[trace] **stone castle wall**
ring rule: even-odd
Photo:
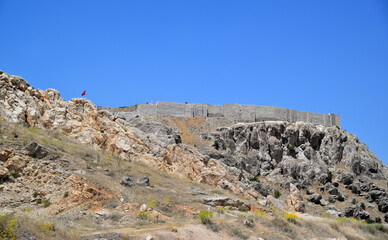
[[[134,106],[123,108],[110,108],[105,110],[113,112],[119,116],[128,119],[138,116],[151,115],[169,115],[179,117],[222,117],[239,122],[253,122],[270,120],[275,121],[282,121],[295,122],[299,121],[328,126],[341,126],[340,115],[330,114],[323,114],[299,111],[276,107],[249,105],[226,104],[224,105],[197,104],[187,103],[161,102],[146,104],[139,104]]]

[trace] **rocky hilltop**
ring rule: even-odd
[[[23,78],[0,71],[0,117],[7,122],[30,128],[51,130],[64,135],[80,143],[92,147],[93,151],[103,151],[117,156],[119,166],[121,160],[127,163],[140,162],[180,177],[226,190],[249,201],[253,201],[264,207],[274,206],[282,211],[292,211],[327,215],[333,217],[350,217],[372,221],[384,219],[388,222],[388,194],[387,189],[388,169],[369,148],[354,135],[343,130],[337,126],[326,126],[304,122],[266,121],[250,123],[237,123],[221,117],[181,117],[150,115],[123,117],[108,108],[100,110],[89,100],[82,98],[65,101],[55,89],[42,90],[33,88]],[[81,203],[88,200],[80,198],[82,192],[107,195],[109,197],[125,199],[123,190],[98,188],[96,184],[77,177],[76,171],[60,170],[63,164],[51,163],[50,160],[63,161],[60,154],[54,157],[47,153],[41,157],[48,162],[36,161],[35,151],[37,146],[34,142],[28,149],[11,147],[4,145],[0,157],[0,181],[11,194],[0,201],[3,207],[11,202],[16,207],[30,201],[36,201],[37,196],[24,195],[23,201],[11,201],[24,193],[15,176],[20,176],[25,185],[41,173],[35,169],[47,168],[47,171],[57,174],[56,181],[65,182],[67,191],[79,192],[73,203]],[[254,211],[255,207],[240,200],[213,198],[204,202],[214,207],[227,205]],[[135,186],[121,169],[118,176],[123,186]],[[90,171],[103,171],[103,166],[96,166],[100,162],[96,160],[86,165]],[[56,208],[56,214],[67,211],[74,205]],[[60,198],[52,193],[48,195],[60,205]],[[83,157],[81,161],[87,161],[91,154]],[[117,209],[125,208],[121,202]],[[57,144],[52,151],[59,151]],[[41,185],[40,192],[47,191]],[[52,182],[49,177],[45,185]],[[80,170],[83,177],[87,174]]]

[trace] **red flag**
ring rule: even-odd
[[[82,94],[82,96],[85,96],[86,94],[86,89]]]

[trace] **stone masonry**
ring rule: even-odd
[[[179,117],[223,117],[238,122],[280,121],[295,122],[299,121],[309,123],[318,124],[326,126],[341,126],[341,122],[340,115],[331,114],[323,114],[293,110],[284,108],[276,107],[249,105],[228,104],[222,105],[199,104],[187,103],[177,103],[160,101],[156,103],[150,103],[140,104],[128,107],[118,108],[107,108],[103,107],[99,108],[114,112],[117,116],[128,119],[138,116],[153,115],[158,115],[165,116],[169,115]]]

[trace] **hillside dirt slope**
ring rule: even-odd
[[[10,237],[15,229],[12,220],[16,219],[19,226],[16,234],[19,239],[110,239],[144,239],[152,236],[156,239],[216,239],[321,239],[329,238],[346,239],[387,239],[388,228],[379,222],[388,221],[387,168],[356,136],[338,128],[302,123],[272,122],[242,123],[237,124],[221,118],[182,118],[154,116],[138,117],[126,120],[119,118],[107,108],[101,111],[89,100],[80,98],[64,101],[57,90],[51,89],[44,91],[31,87],[26,80],[0,71],[0,217],[0,228]]]

